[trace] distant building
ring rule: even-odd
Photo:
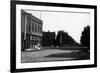
[[[29,13],[28,13],[23,10],[21,10],[21,46],[22,50],[28,49],[32,48],[31,49],[33,48],[34,49],[36,45],[39,45],[39,43],[42,47],[41,43],[42,45],[42,31],[43,21]]]
[[[47,32],[43,31],[42,34],[43,34],[42,41],[42,46],[45,47],[53,47],[55,44],[55,36],[56,38],[55,32],[51,32],[49,31]]]

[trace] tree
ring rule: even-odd
[[[82,34],[81,38],[80,42],[81,40],[81,45],[86,46],[84,47],[89,47],[90,45],[90,26],[86,26],[83,31]]]
[[[56,39],[56,45],[59,46],[65,47],[66,46],[77,46],[78,45],[74,39],[69,35],[68,34],[67,32],[62,31],[58,31]]]

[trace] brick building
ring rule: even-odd
[[[40,19],[31,14],[26,12],[23,10],[21,10],[21,46],[22,50],[29,49],[35,49],[35,46],[38,45],[43,46],[41,45],[42,41],[42,31],[43,21]]]

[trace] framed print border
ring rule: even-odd
[[[11,59],[10,64],[11,64],[10,69],[11,67],[11,72],[24,72],[33,71],[37,71],[52,70],[67,69],[71,69],[84,68],[97,67],[97,6],[91,5],[86,5],[72,4],[68,4],[58,3],[54,3],[40,2],[26,1],[11,1],[11,15],[10,13],[11,17],[11,24],[10,29],[11,27],[10,34],[10,40],[11,54],[10,55]],[[30,5],[43,6],[47,6],[58,7],[62,7],[77,8],[92,9],[94,10],[94,64],[83,65],[79,65],[67,66],[63,66],[51,67],[47,67],[35,68],[31,68],[17,69],[16,66],[16,46],[17,48],[16,43],[16,6],[18,5]]]

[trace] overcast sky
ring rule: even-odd
[[[56,32],[60,30],[65,30],[63,31],[68,32],[69,35],[73,37],[76,41],[76,42],[80,43],[80,37],[83,30],[85,26],[90,25],[90,14],[88,13],[83,13],[69,12],[54,12],[48,11],[50,12],[46,11],[26,11],[30,13],[31,13],[35,16],[41,19],[42,21],[43,19],[43,31],[50,31],[58,33]]]

